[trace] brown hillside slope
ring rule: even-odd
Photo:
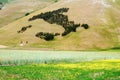
[[[39,9],[41,9],[53,3],[53,1],[52,0],[46,1],[48,0],[12,0],[14,1],[10,1],[10,2],[5,4],[2,10],[0,10],[0,27],[2,27],[18,19],[22,17],[27,13],[30,13]]]
[[[27,41],[30,43],[28,44],[23,46],[23,48],[29,47],[46,48],[50,48],[58,50],[79,50],[98,49],[103,49],[110,48],[114,47],[119,46],[119,35],[118,30],[120,23],[117,22],[120,21],[116,18],[120,18],[119,13],[119,9],[113,5],[113,2],[108,2],[103,0],[97,1],[99,0],[62,0],[52,5],[41,10],[35,12],[28,16],[18,20],[0,29],[0,44],[17,47],[19,46],[20,41]],[[41,31],[46,32],[54,32],[52,33],[58,32],[62,33],[64,30],[62,27],[55,24],[50,24],[46,22],[41,19],[36,20],[29,22],[28,19],[35,15],[39,14],[42,12],[50,11],[58,9],[63,7],[65,7],[69,8],[69,11],[66,13],[71,21],[75,21],[77,23],[86,23],[90,25],[90,28],[87,30],[83,29],[82,27],[78,28],[76,33],[73,32],[68,35],[64,37],[56,37],[55,40],[51,41],[48,42],[35,37],[35,35],[36,33]],[[34,26],[30,29],[21,34],[18,34],[17,31],[21,29],[21,27],[25,26],[30,25],[30,24]]]

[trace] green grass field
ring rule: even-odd
[[[33,51],[21,50],[0,50],[0,80],[120,80],[120,56],[119,52],[108,52],[104,51],[98,52],[97,51],[91,52],[70,51],[37,51],[31,50]]]
[[[120,60],[114,60],[110,61],[100,61],[88,62],[74,63],[70,64],[72,63],[68,63],[52,64],[33,64],[29,65],[15,66],[1,66],[0,69],[0,80],[120,80]]]

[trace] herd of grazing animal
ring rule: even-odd
[[[47,12],[36,15],[29,19],[28,21],[32,21],[38,19],[42,19],[47,22],[51,24],[56,24],[62,26],[64,28],[64,32],[60,35],[65,36],[72,32],[76,32],[76,29],[81,26],[82,27],[84,27],[84,29],[88,29],[89,27],[89,25],[88,24],[84,24],[80,25],[81,24],[75,24],[75,22],[74,21],[70,21],[68,20],[68,16],[63,14],[63,13],[68,12],[69,8],[60,8],[60,9]],[[55,39],[54,38],[54,36],[57,36],[61,34],[59,33],[54,33],[56,34],[50,33],[44,32],[46,33],[42,32],[38,32],[35,36],[48,41],[51,40]],[[27,29],[20,29],[22,30],[18,32],[22,32],[26,30]]]

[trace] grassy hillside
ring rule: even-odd
[[[7,1],[4,0],[2,1],[0,1],[1,2],[5,3],[4,4],[4,8],[3,6],[2,10],[0,10],[0,15],[1,13],[0,18],[0,27],[2,27],[18,19],[22,17],[25,17],[23,16],[27,13],[30,13],[35,11],[39,9],[41,9],[55,2],[52,0],[8,0],[10,1],[6,0]]]
[[[108,0],[109,1],[104,2],[104,0],[99,1],[87,0],[76,0],[78,1],[70,0],[60,0],[60,1],[52,5],[41,10],[39,10],[27,16],[15,21],[16,22],[11,23],[8,25],[0,29],[0,44],[10,46],[17,48],[40,48],[44,49],[45,48],[49,49],[62,50],[76,50],[101,49],[106,49],[110,48],[119,47],[120,43],[119,45],[120,40],[119,33],[120,29],[119,28],[120,23],[119,22],[119,3]],[[68,15],[70,21],[75,21],[75,23],[82,23],[80,24],[86,23],[90,25],[90,28],[86,30],[81,27],[77,29],[77,32],[73,32],[68,35],[64,37],[58,36],[60,37],[54,37],[56,38],[52,41],[46,41],[35,37],[35,35],[36,33],[41,31],[45,32],[49,32],[53,33],[57,32],[61,33],[65,30],[62,27],[55,24],[50,24],[46,22],[41,19],[39,19],[32,21],[28,21],[29,18],[31,18],[36,15],[40,14],[41,12],[45,12],[55,10],[63,7],[65,7],[69,8],[69,11],[66,13],[64,14]],[[19,30],[24,26],[29,26],[27,25],[32,25],[34,26],[23,33],[19,34],[16,32]],[[25,45],[21,47],[19,46],[21,41],[25,42],[28,41],[28,44]]]
[[[6,3],[14,1],[18,1],[16,0],[0,0],[0,2]],[[60,0],[38,0],[41,1],[52,1],[56,2]]]

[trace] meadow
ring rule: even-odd
[[[58,63],[50,64],[34,64],[14,66],[0,66],[0,80],[120,80],[120,60],[111,60],[113,61],[109,60],[111,61],[96,61],[88,62],[72,63],[73,64],[69,63],[62,63],[56,64]]]
[[[48,51],[30,50],[0,50],[0,80],[120,80],[120,54],[119,52],[115,52],[97,51],[86,52],[82,51]]]
[[[0,66],[0,80],[119,80],[120,78],[120,74],[119,76],[120,70],[120,56],[119,52],[109,52],[103,51],[99,52],[95,51],[93,52],[67,51],[37,51],[31,50],[33,51],[23,50],[0,50]]]

